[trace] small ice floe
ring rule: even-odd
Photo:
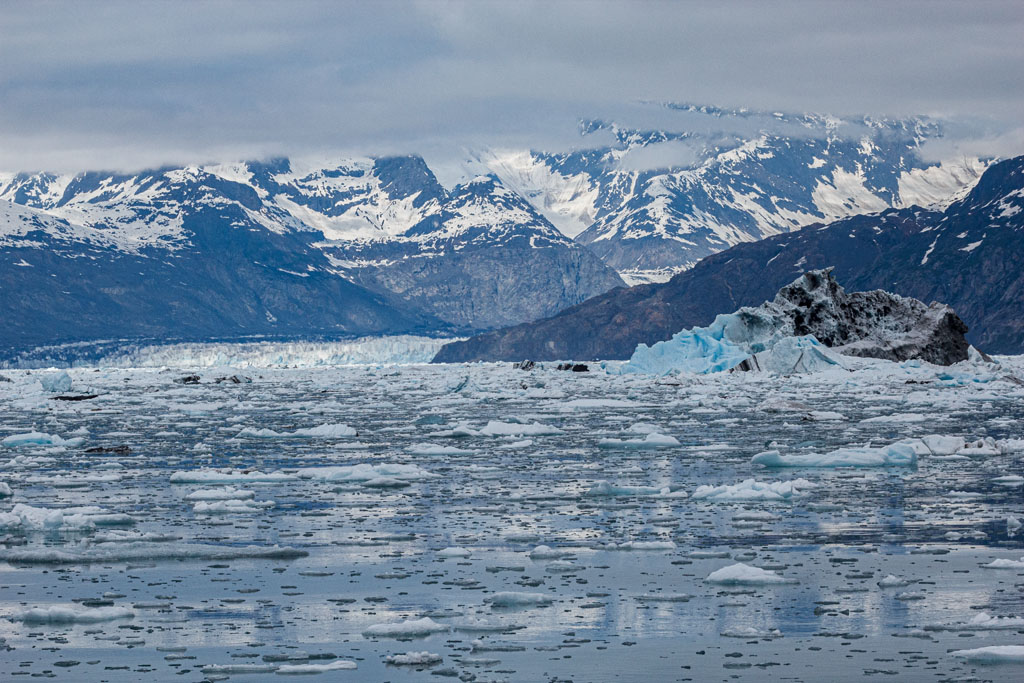
[[[647,434],[658,433],[660,428],[656,425],[642,422],[638,422],[623,430],[628,433],[639,434]]]
[[[592,546],[595,550],[624,551],[652,551],[671,550],[677,547],[673,541],[625,541],[627,542],[616,543],[612,542],[600,544],[596,544]]]
[[[235,438],[318,438],[333,439],[357,436],[357,430],[345,424],[325,424],[310,428],[302,428],[289,432],[279,432],[269,429],[244,428],[237,434]]]
[[[549,425],[545,425],[538,422],[534,422],[529,424],[513,423],[497,421],[492,420],[488,422],[486,426],[480,430],[479,434],[486,436],[530,436],[559,435],[564,433],[562,429]]]
[[[377,624],[370,626],[363,631],[363,636],[380,637],[393,637],[397,638],[408,637],[425,636],[435,633],[447,632],[451,629],[448,625],[439,623],[428,617],[418,619],[408,620],[397,623],[391,623]]]
[[[1024,556],[1020,560],[1016,560],[1001,558],[993,561],[982,566],[985,568],[996,569],[1024,569]]]
[[[558,407],[561,412],[571,412],[579,410],[583,410],[607,408],[616,409],[634,408],[640,406],[636,402],[626,399],[583,398],[571,400],[563,403]]]
[[[832,411],[809,411],[806,416],[813,421],[841,421],[845,419],[844,415],[840,413]]]
[[[655,433],[648,433],[645,438],[639,439],[621,439],[607,438],[599,440],[598,447],[608,449],[649,450],[674,447],[680,445],[679,441],[671,436]]]
[[[955,657],[962,658],[971,662],[985,664],[1014,663],[1024,663],[1024,645],[1006,645],[1002,646],[990,646],[972,649],[954,651],[949,654]]]
[[[384,659],[387,664],[399,666],[427,666],[439,663],[443,661],[443,656],[427,651],[419,652],[408,652],[400,654],[390,655]]]
[[[228,665],[209,665],[202,667],[201,672],[206,675],[228,676],[238,674],[249,674],[272,673],[276,672],[280,666],[273,664],[232,664]]]
[[[238,489],[230,486],[228,487],[209,489],[202,489],[192,492],[185,496],[185,500],[190,501],[211,501],[234,500],[249,500],[255,498],[255,492],[251,490]]]
[[[998,477],[991,480],[997,485],[1009,487],[1017,487],[1024,486],[1024,477],[1016,475],[1007,475],[1005,476]]]
[[[223,546],[195,543],[161,543],[139,542],[135,543],[113,544],[113,548],[105,544],[99,545],[84,543],[68,549],[22,549],[0,550],[0,560],[15,564],[46,565],[65,565],[123,561],[185,559],[213,560],[252,559],[292,559],[309,556],[307,551],[285,546]]]
[[[226,469],[204,469],[189,471],[178,471],[173,473],[170,478],[170,482],[175,484],[194,483],[204,484],[209,483],[256,482],[278,482],[295,480],[297,476],[279,471],[267,473],[257,470],[237,470],[228,468]]]
[[[915,580],[903,579],[890,574],[876,583],[881,588],[900,588],[909,586],[916,582]]]
[[[841,448],[825,454],[814,453],[782,455],[776,450],[766,451],[753,456],[751,463],[774,468],[787,467],[830,468],[867,467],[914,467],[917,463],[917,454],[913,447],[900,443],[876,448],[867,447],[853,448]]]
[[[465,548],[459,547],[448,547],[437,551],[437,556],[445,558],[467,558],[471,556],[471,551]]]
[[[228,500],[210,501],[204,501],[196,502],[193,507],[193,512],[197,514],[234,514],[260,512],[275,507],[276,503],[268,500],[264,501],[229,499]]]
[[[28,624],[61,624],[96,623],[124,619],[132,619],[135,615],[134,611],[125,607],[107,606],[91,608],[74,605],[58,605],[56,606],[33,608],[16,613],[11,619]]]
[[[14,494],[11,488],[6,482],[0,482],[0,498],[10,497]]]
[[[994,616],[981,612],[966,622],[962,622],[947,624],[931,624],[923,626],[925,631],[958,631],[962,632],[977,631],[1016,630],[1024,630],[1024,618],[1018,617]]]
[[[415,465],[392,463],[384,463],[373,465],[364,463],[353,465],[302,468],[296,471],[296,476],[303,479],[313,479],[325,481],[331,483],[350,483],[365,484],[383,478],[405,482],[413,482],[436,478],[439,476]]]
[[[325,673],[333,671],[349,670],[353,670],[357,669],[357,662],[348,660],[336,660],[327,663],[317,664],[289,664],[281,665],[276,669],[275,673],[279,675],[307,675]]]
[[[442,437],[451,438],[463,438],[479,436],[481,433],[471,428],[468,423],[463,422],[458,424],[454,427],[448,430],[444,430],[433,433],[432,436],[440,438]]]
[[[747,565],[743,563],[737,563],[712,572],[705,578],[705,582],[722,585],[749,585],[753,586],[762,585],[791,584],[798,583],[795,579],[786,578],[773,571]]]
[[[782,631],[775,629],[760,629],[750,626],[744,627],[736,627],[724,630],[719,634],[723,637],[736,638],[778,639],[783,637]]]
[[[861,420],[860,424],[903,424],[918,423],[927,421],[929,417],[920,413],[895,413],[866,418]]]
[[[613,484],[607,481],[598,481],[584,495],[591,497],[641,496],[685,498],[689,495],[684,491],[672,487],[640,486],[622,486]]]
[[[756,500],[767,501],[788,501],[808,495],[807,489],[813,488],[817,485],[803,478],[779,482],[759,482],[752,478],[733,485],[723,485],[719,486],[701,485],[692,493],[692,498],[698,500],[707,500],[715,502],[752,501]]]
[[[558,559],[575,554],[572,550],[553,548],[546,545],[539,545],[529,552],[529,557],[535,560]]]
[[[34,431],[7,436],[0,443],[5,446],[14,448],[18,447],[37,446],[60,446],[68,448],[73,448],[82,445],[85,441],[85,437],[76,437],[65,439],[57,435]]]
[[[985,438],[966,443],[956,454],[969,457],[985,457],[1001,455],[1003,451],[999,443],[989,436]]]
[[[645,594],[634,596],[637,601],[645,603],[678,603],[689,602],[693,597],[692,595],[679,593],[668,593],[664,594],[658,593],[652,594]]]
[[[946,456],[955,454],[966,446],[966,442],[962,437],[946,436],[933,434],[921,437],[921,441],[927,446],[931,454],[939,456]]]
[[[61,393],[70,391],[72,387],[72,379],[68,373],[62,370],[58,372],[45,374],[39,377],[39,381],[44,391],[51,393]]]
[[[450,446],[445,446],[427,443],[413,444],[405,450],[412,455],[469,455],[474,453],[474,451]]]
[[[89,529],[99,526],[119,526],[132,525],[136,522],[131,516],[121,513],[113,513],[103,508],[95,506],[85,506],[62,508],[41,508],[18,503],[7,513],[0,512],[0,529],[19,529],[27,531],[66,529]]]
[[[767,511],[761,511],[745,511],[736,513],[732,517],[732,521],[763,522],[768,522],[780,520],[779,516]]]
[[[545,606],[550,605],[553,601],[552,597],[544,593],[509,591],[498,592],[485,599],[484,602],[488,603],[493,607],[526,607]]]

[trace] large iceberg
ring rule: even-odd
[[[737,370],[797,374],[844,367],[840,354],[902,361],[913,357],[945,365],[967,358],[966,327],[947,305],[924,303],[882,291],[847,293],[833,278],[831,269],[808,272],[780,291],[773,300],[757,307],[744,307],[733,313],[718,315],[709,326],[683,330],[668,340],[649,345],[639,344],[628,362],[622,366],[622,372],[662,375],[684,372],[698,374]]]

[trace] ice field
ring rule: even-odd
[[[946,366],[843,358],[848,367],[789,377],[758,373],[657,377],[592,364],[589,372],[513,369],[510,364],[139,369],[0,370],[0,440],[0,679],[47,676],[69,681],[270,680],[297,673],[338,681],[569,681],[873,681],[1022,680],[1024,666],[1024,357]],[[199,384],[179,383],[194,371]]]

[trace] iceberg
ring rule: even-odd
[[[813,453],[789,455],[781,455],[778,450],[765,451],[754,456],[750,462],[768,467],[807,467],[811,468],[844,467],[891,467],[895,466],[914,467],[917,463],[917,454],[912,446],[902,443],[897,443],[879,448],[864,447],[858,448],[843,448],[824,454]]]
[[[791,584],[798,582],[794,579],[785,578],[773,571],[747,565],[743,563],[737,563],[712,572],[705,578],[705,582],[722,585],[760,585]]]
[[[72,387],[72,379],[68,373],[62,370],[56,373],[42,375],[40,378],[40,383],[44,391],[52,393],[61,393],[70,391]]]
[[[916,357],[945,366],[966,356],[965,326],[947,305],[924,303],[882,291],[846,293],[828,269],[808,272],[779,291],[773,300],[756,307],[743,307],[733,313],[718,315],[710,325],[681,331],[668,340],[649,345],[639,343],[629,361],[620,368],[620,372],[660,375],[679,373],[706,374],[735,370],[769,372],[783,375],[813,373],[834,368],[846,369],[838,354],[901,361]]]
[[[751,478],[737,484],[717,486],[703,485],[699,486],[692,495],[692,499],[703,499],[716,502],[751,501],[773,501],[784,502],[807,495],[806,490],[817,486],[812,482],[802,479],[788,481],[767,483],[757,481]]]

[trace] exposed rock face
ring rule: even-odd
[[[835,276],[851,290],[882,289],[925,301],[941,301],[953,307],[971,329],[966,339],[989,353],[1024,353],[1024,274],[1019,257],[1024,251],[1024,156],[991,165],[968,196],[941,212],[911,208],[855,217],[738,246],[706,258],[690,270],[679,274],[666,283],[613,290],[543,321],[499,330],[444,347],[434,361],[503,360],[628,359],[638,344],[665,340],[681,330],[709,324],[718,314],[767,301],[800,273],[833,266]]]
[[[831,269],[810,271],[780,290],[774,300],[756,308],[742,308],[734,314],[750,329],[772,327],[771,336],[796,337],[810,335],[842,354],[899,361],[917,359],[941,365],[947,365],[967,359],[969,345],[965,337],[968,328],[949,306],[934,302],[930,305],[881,290],[847,293],[834,278]]]

